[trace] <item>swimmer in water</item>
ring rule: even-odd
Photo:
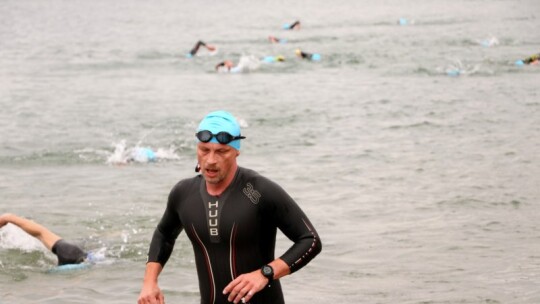
[[[205,43],[202,41],[198,41],[188,54],[186,55],[189,59],[190,58],[196,55],[199,50],[201,46],[205,47],[208,51],[213,52],[216,50],[216,47]]]
[[[539,63],[540,57],[540,53],[536,54],[535,54],[523,60],[520,60],[516,61],[516,65],[525,65],[523,64],[530,65],[538,65]]]
[[[80,264],[88,260],[91,260],[91,253],[86,252],[80,247],[66,241],[45,227],[35,222],[10,213],[5,213],[0,216],[0,228],[9,223],[17,226],[27,233],[40,241],[45,247],[56,255],[58,259],[58,266],[70,264]]]
[[[230,60],[226,60],[219,63],[215,66],[215,70],[218,72],[231,72],[231,68],[232,70],[234,67],[234,65],[232,61]]]
[[[261,63],[261,59],[251,55],[249,56],[241,56],[241,57],[236,65],[230,60],[226,60],[219,63],[215,66],[216,72],[221,73],[247,73],[255,71],[259,68]]]
[[[299,20],[296,20],[294,23],[290,24],[285,24],[283,25],[283,29],[288,30],[300,30],[301,26],[301,24]]]
[[[296,49],[295,52],[296,55],[301,58],[313,61],[320,61],[321,59],[321,54],[311,53],[304,52],[299,49]]]
[[[268,40],[272,43],[286,43],[287,41],[287,39],[281,39],[271,35],[269,37],[268,35]]]
[[[283,62],[285,61],[285,57],[281,55],[277,55],[279,56],[266,56],[261,59],[262,62],[266,63]]]

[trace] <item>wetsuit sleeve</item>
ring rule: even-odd
[[[157,262],[164,266],[168,260],[173,250],[175,242],[183,227],[177,212],[178,192],[178,186],[173,189],[169,195],[167,206],[165,211],[161,219],[154,232],[150,245],[147,262]]]
[[[317,232],[306,215],[292,198],[277,184],[269,182],[273,184],[271,191],[269,191],[270,200],[269,207],[273,210],[269,210],[273,217],[273,221],[277,222],[277,227],[294,243],[280,258],[288,264],[292,273],[300,269],[310,262],[313,258],[321,252],[322,248],[322,244]]]

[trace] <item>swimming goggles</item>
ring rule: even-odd
[[[228,133],[223,131],[216,134],[214,134],[207,130],[203,130],[196,133],[196,136],[201,142],[206,143],[211,141],[214,136],[220,144],[227,144],[235,140],[241,139],[245,139],[247,137],[243,136],[234,136]]]

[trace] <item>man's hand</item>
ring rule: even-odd
[[[138,299],[138,304],[164,304],[164,298],[163,294],[157,284],[144,284]]]
[[[228,299],[229,302],[233,302],[236,304],[242,301],[242,303],[247,303],[256,293],[265,288],[268,283],[268,279],[262,275],[261,270],[255,270],[255,271],[238,276],[237,278],[227,285],[223,291],[223,294],[229,294]]]

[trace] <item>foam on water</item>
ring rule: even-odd
[[[16,226],[12,224],[8,224],[0,229],[0,249],[19,249],[25,251],[41,251],[46,252],[47,250],[43,244],[40,241],[24,232],[23,230]]]

